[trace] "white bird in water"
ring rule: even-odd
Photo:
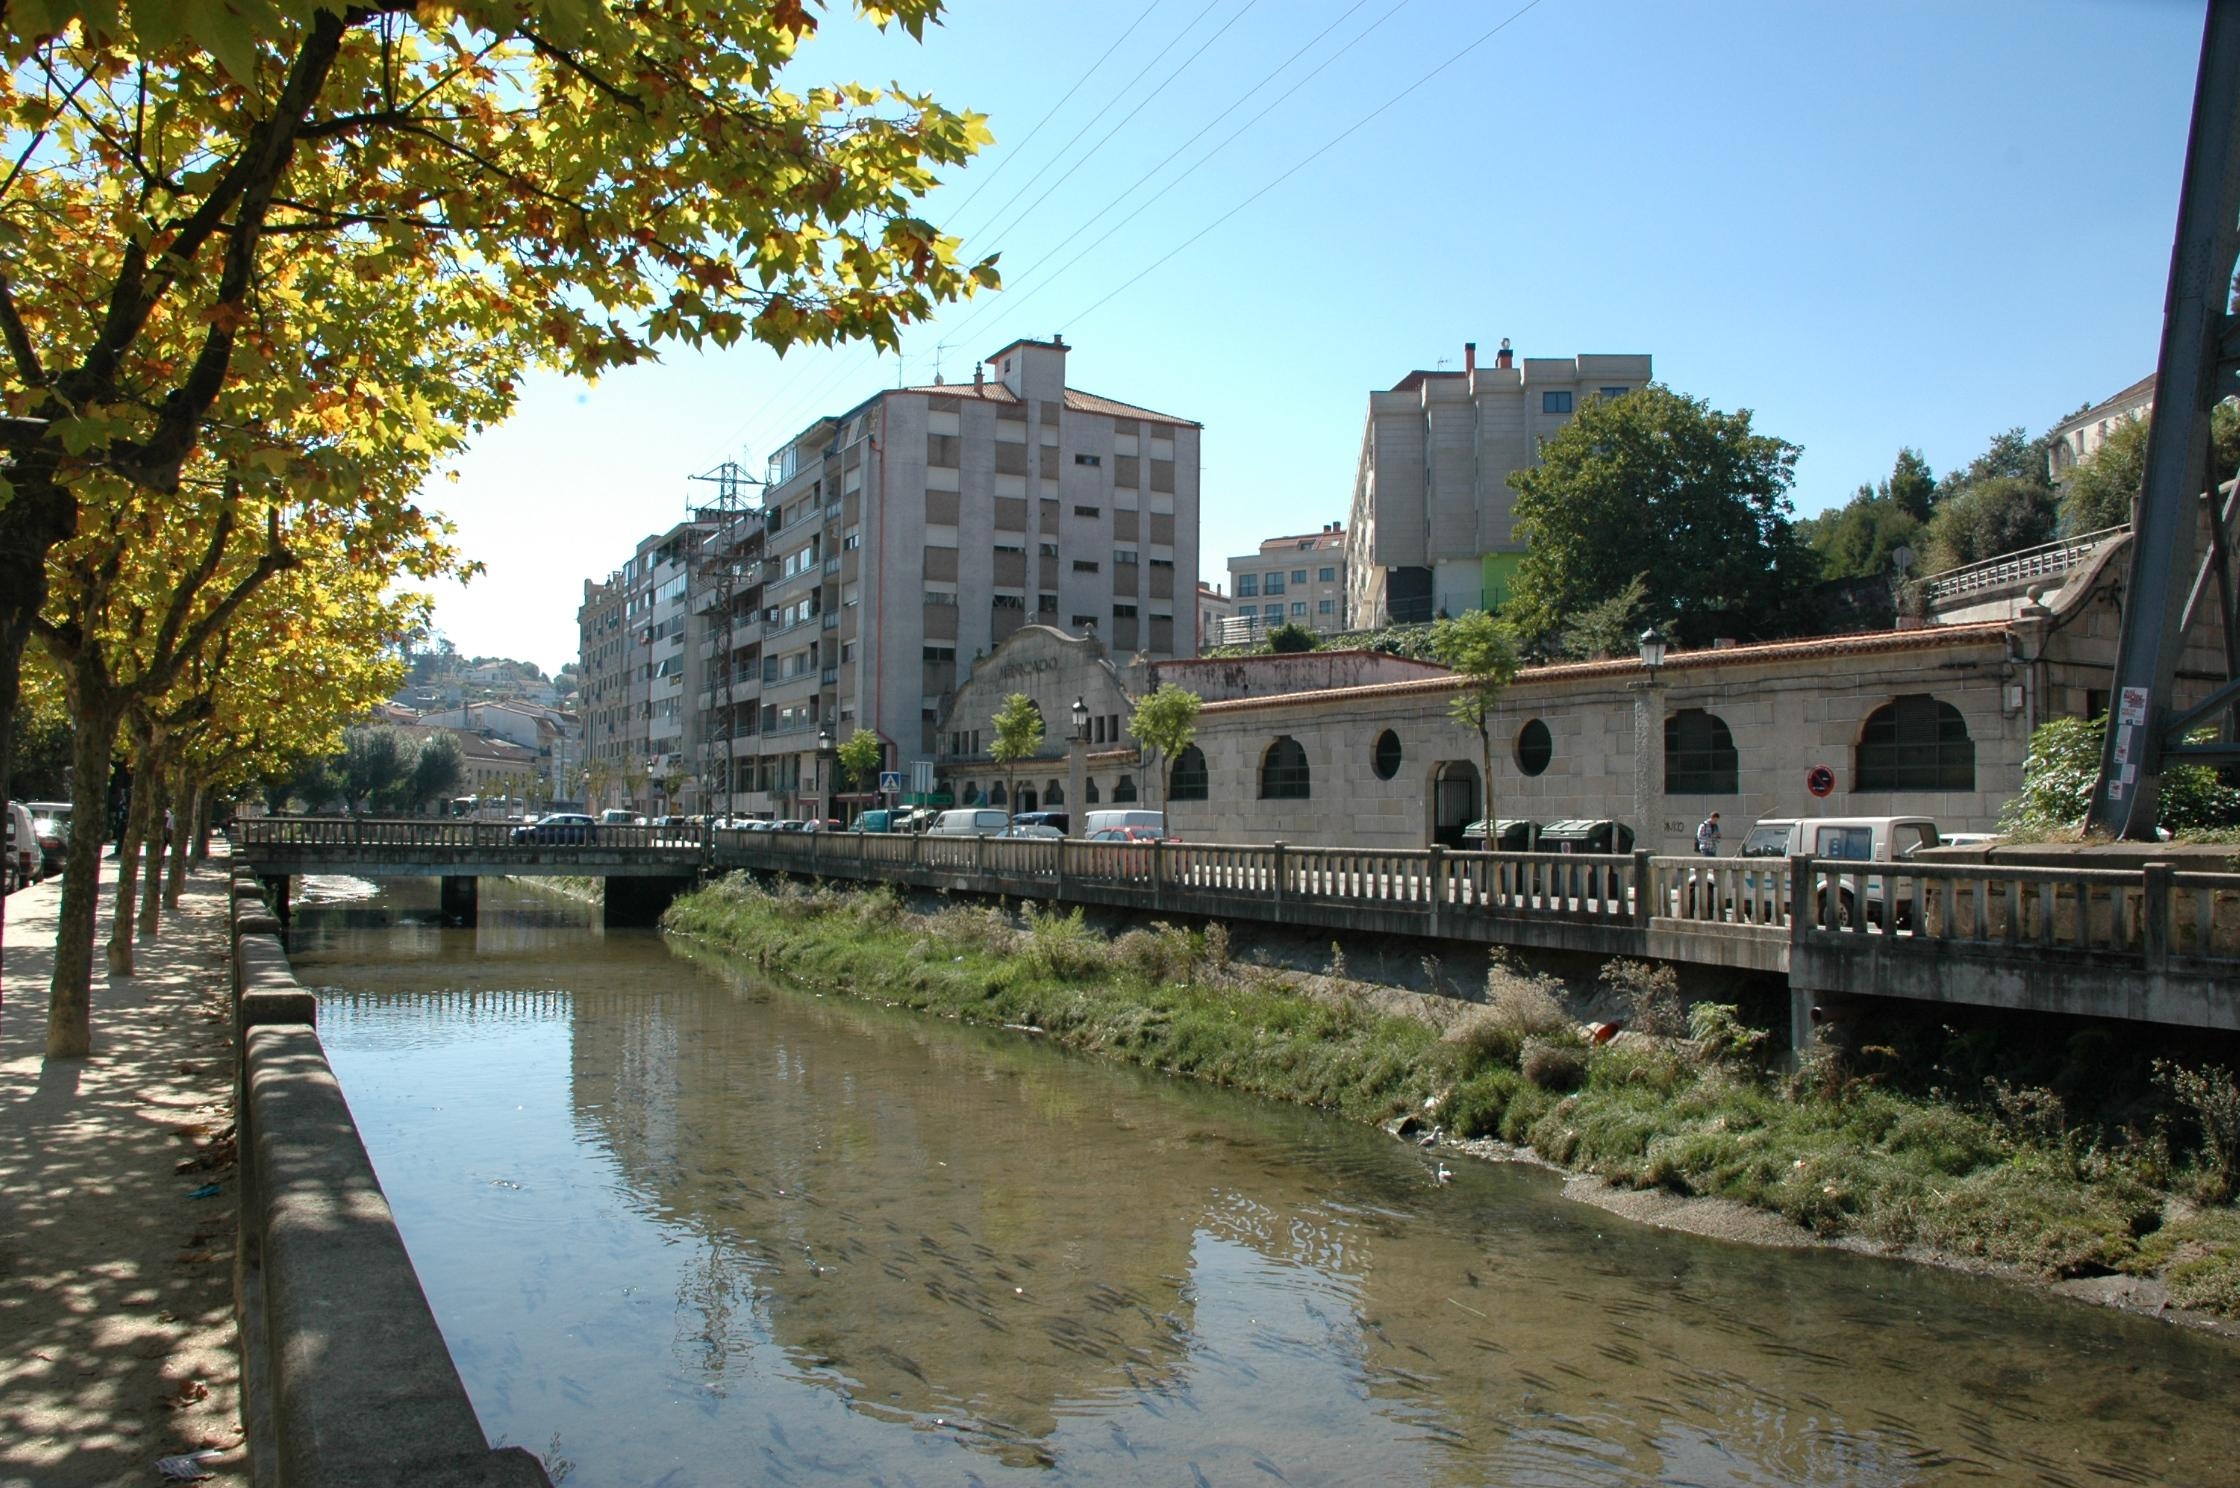
[[[1449,1183],[1453,1175],[1451,1170],[1442,1162],[1437,1165],[1435,1177],[1435,1181],[1442,1185]]]

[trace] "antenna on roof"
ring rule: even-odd
[[[937,342],[935,352],[936,365],[934,379],[934,385],[939,386],[946,384],[942,369],[943,354],[949,343],[945,342]]]

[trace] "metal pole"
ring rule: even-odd
[[[2134,533],[2102,763],[2087,827],[2133,840],[2153,840],[2158,817],[2164,722],[2173,708],[2175,671],[2184,640],[2184,617],[2196,556],[2199,493],[2209,488],[2210,412],[2227,382],[2222,349],[2240,225],[2240,0],[2212,0],[2208,8],[2170,274],[2143,488]]]

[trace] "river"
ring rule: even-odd
[[[490,1437],[538,1450],[570,1488],[755,1484],[1634,1484],[2233,1483],[2240,1423],[2229,1344],[2006,1284],[1844,1254],[1761,1251],[1643,1228],[1561,1200],[1550,1174],[1452,1159],[1452,1182],[1436,1181],[1437,1155],[1334,1119],[1068,1055],[1022,1036],[789,988],[647,932],[601,932],[590,910],[518,885],[485,880],[476,930],[439,928],[434,884],[306,880],[290,937],[300,979],[321,991],[320,1030],[459,1368]]]

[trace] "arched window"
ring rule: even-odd
[[[1973,791],[1975,787],[1975,750],[1964,717],[1957,708],[1925,694],[1902,695],[1867,716],[1856,748],[1854,789],[1858,791]]]
[[[1094,777],[1088,777],[1085,783],[1085,802],[1089,805],[1095,805],[1100,803],[1100,797],[1099,788]]]
[[[959,798],[960,804],[969,806],[979,802],[980,796],[976,783],[968,781],[963,785],[962,793]]]
[[[1739,791],[1739,759],[1730,731],[1722,719],[1701,709],[1684,709],[1666,718],[1664,748],[1665,795],[1731,795]]]
[[[1006,788],[1000,780],[991,785],[988,798],[990,806],[1003,806],[1007,804]]]
[[[1047,783],[1043,796],[1045,808],[1065,805],[1065,796],[1061,782],[1052,780]]]
[[[1307,757],[1303,747],[1291,736],[1279,736],[1267,749],[1260,767],[1260,799],[1309,799],[1310,781]]]
[[[1389,780],[1396,774],[1402,761],[1403,753],[1401,742],[1394,731],[1387,729],[1379,734],[1373,745],[1371,762],[1373,771],[1378,779]]]
[[[1118,777],[1112,793],[1112,800],[1116,803],[1137,801],[1136,787],[1132,776],[1124,774]]]
[[[1209,774],[1205,756],[1195,744],[1185,747],[1177,757],[1171,770],[1168,797],[1169,801],[1201,801],[1209,799]]]

